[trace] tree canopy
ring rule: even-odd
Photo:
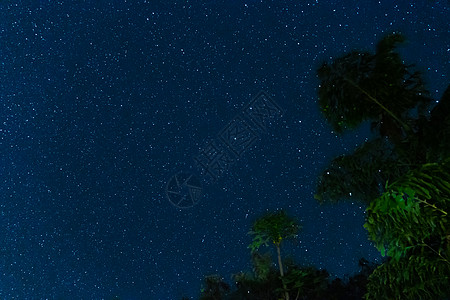
[[[301,228],[295,219],[287,215],[285,211],[281,210],[276,212],[270,212],[256,220],[249,234],[253,236],[253,240],[249,247],[252,251],[256,251],[260,247],[263,245],[268,245],[271,241],[274,245],[279,246],[283,240],[291,238],[295,236]]]
[[[437,106],[433,107],[434,101],[430,98],[420,72],[413,70],[414,65],[406,65],[396,50],[397,45],[404,41],[404,37],[398,33],[387,36],[378,42],[376,54],[354,51],[336,59],[330,64],[325,62],[317,71],[320,82],[318,93],[319,108],[337,133],[356,128],[364,121],[369,121],[374,132],[371,138],[352,153],[336,157],[318,178],[316,198],[321,202],[333,202],[350,198],[368,203],[381,195],[384,191],[385,183],[393,181],[410,170],[424,163],[442,161],[448,156],[450,140],[450,88],[445,93]]]
[[[355,51],[334,60],[331,65],[325,64],[317,71],[321,81],[319,91],[319,105],[325,117],[338,133],[355,128],[364,121],[371,121],[374,136],[350,154],[336,157],[319,178],[316,198],[321,202],[353,198],[368,204],[365,227],[372,241],[383,256],[387,256],[388,260],[376,269],[369,277],[367,299],[440,299],[450,296],[450,227],[448,214],[450,207],[450,85],[437,105],[433,107],[419,71],[412,71],[412,65],[405,65],[394,48],[405,39],[398,33],[387,36],[378,42],[376,54]]]

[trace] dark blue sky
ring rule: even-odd
[[[439,99],[450,80],[450,5],[448,1],[209,1],[76,1],[2,1],[0,5],[0,277],[0,297],[23,299],[108,299],[117,294],[124,299],[179,299],[183,296],[198,296],[203,275],[220,272],[228,281],[231,274],[251,268],[247,232],[256,218],[268,210],[286,209],[305,226],[297,241],[286,245],[282,253],[294,256],[299,262],[325,268],[335,277],[355,272],[360,256],[375,261],[380,256],[367,240],[364,228],[364,207],[354,202],[320,207],[313,198],[316,178],[334,156],[350,151],[369,135],[364,129],[338,138],[320,115],[316,101],[317,79],[314,72],[321,63],[353,49],[371,51],[382,36],[393,31],[401,31],[409,41],[400,50],[407,63],[416,63],[423,72],[433,97]],[[284,111],[283,115],[272,119],[265,132],[218,181],[204,185],[204,195],[194,207],[181,210],[171,205],[166,196],[166,183],[179,171],[196,172],[194,158],[260,91],[264,90]]]

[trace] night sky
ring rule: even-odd
[[[320,206],[313,198],[317,177],[334,156],[349,152],[371,135],[366,127],[338,138],[320,114],[316,96],[319,83],[315,73],[320,64],[354,49],[374,52],[378,40],[389,32],[400,31],[407,37],[407,43],[399,49],[407,63],[415,63],[424,74],[433,98],[438,100],[450,81],[450,1],[269,1],[241,0],[213,1],[1,1],[0,7],[0,299],[110,299],[117,294],[122,299],[179,299],[183,296],[198,297],[203,275],[219,273],[231,284],[231,274],[250,269],[249,230],[253,221],[264,212],[285,209],[305,227],[294,242],[284,244],[283,255],[291,255],[300,263],[327,269],[332,277],[357,272],[359,257],[378,262],[381,257],[368,240],[363,226],[365,207],[350,198],[345,204]],[[218,143],[221,131],[239,117],[261,90],[264,98],[277,104],[283,113],[265,119],[265,130],[256,131],[256,138],[215,181],[207,181],[195,159],[212,141]],[[190,174],[202,181],[202,195],[194,207],[178,209],[169,201],[170,179],[176,174]]]

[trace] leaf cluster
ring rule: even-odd
[[[263,245],[267,245],[271,242],[278,246],[281,244],[282,240],[294,237],[296,236],[301,227],[298,223],[295,218],[288,216],[285,211],[281,210],[274,213],[272,212],[267,214],[256,220],[248,234],[253,236],[253,240],[249,247],[252,251],[256,251],[260,247]]]
[[[334,60],[331,64],[325,63],[318,69],[317,73],[320,83],[318,94],[321,111],[336,132],[341,133],[345,130],[357,128],[363,121],[373,121],[385,135],[392,137],[402,134],[400,130],[406,130],[405,125],[398,118],[406,116],[411,109],[418,108],[422,112],[431,101],[429,97],[420,73],[412,69],[413,65],[405,65],[400,56],[396,51],[397,45],[404,42],[404,38],[399,32],[387,36],[378,43],[376,53],[353,51]]]
[[[301,296],[308,299],[316,299],[324,296],[326,290],[328,285],[328,272],[324,270],[319,270],[313,267],[301,267],[295,266],[290,268],[288,273],[282,278],[284,285],[291,294],[296,294],[294,299],[298,299]]]
[[[338,133],[356,127],[362,122],[370,119],[375,134],[373,139],[364,143],[353,152],[333,159],[329,166],[318,178],[316,198],[321,203],[329,201],[334,202],[350,198],[368,203],[382,194],[386,182],[392,182],[408,171],[422,164],[443,161],[448,157],[450,145],[450,84],[439,102],[434,108],[426,90],[420,73],[412,70],[412,66],[405,65],[396,51],[396,45],[404,40],[399,34],[385,36],[378,44],[376,54],[353,52],[335,60],[331,65],[325,63],[318,71],[321,82],[319,90],[319,104],[324,115]]]
[[[370,238],[381,253],[390,257],[389,261],[378,268],[370,277],[367,299],[412,299],[436,299],[444,295],[450,295],[448,285],[450,274],[450,222],[448,214],[450,210],[450,159],[442,163],[425,164],[419,168],[411,171],[393,183],[387,186],[385,193],[370,204],[367,210],[367,221],[364,226],[368,231]]]
[[[319,104],[324,115],[338,133],[355,128],[365,121],[371,121],[376,138],[359,147],[351,154],[337,157],[319,178],[316,198],[321,202],[351,197],[365,201],[368,205],[366,227],[370,238],[383,256],[387,255],[389,259],[370,276],[368,299],[435,299],[450,295],[448,285],[450,273],[450,227],[448,215],[450,208],[450,85],[439,102],[431,111],[432,103],[419,72],[412,70],[412,65],[405,65],[396,50],[397,45],[405,40],[399,33],[387,36],[378,43],[375,54],[354,51],[333,61],[332,65],[324,64],[317,73],[321,81],[319,91]]]
[[[436,256],[413,256],[409,257],[403,257],[398,260],[391,260],[381,265],[370,275],[367,287],[368,292],[365,296],[366,300],[390,299],[409,300],[414,300],[418,299],[431,300],[447,299],[450,294],[450,275],[450,270],[448,264],[443,263]]]
[[[441,164],[427,164],[410,172],[386,188],[387,190],[383,195],[371,203],[367,209],[367,221],[364,226],[368,231],[369,237],[384,257],[387,248],[387,255],[397,260],[406,255],[409,250],[414,250],[421,245],[433,241],[434,244],[432,250],[441,252],[448,246],[446,237],[450,234],[450,222],[448,216],[450,209],[450,160]],[[422,247],[422,251],[427,250]]]
[[[343,199],[347,199],[351,198],[361,200],[368,203],[373,199],[380,196],[384,191],[385,182],[394,180],[407,171],[409,167],[399,163],[400,158],[395,152],[391,143],[385,138],[380,137],[367,142],[358,147],[351,155],[343,155],[336,157],[322,174],[318,177],[317,193],[315,197],[321,204],[330,199],[333,203]]]

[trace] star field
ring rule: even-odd
[[[256,218],[268,210],[285,209],[302,222],[303,230],[296,240],[282,249],[283,254],[293,256],[299,262],[327,269],[333,277],[357,272],[360,257],[376,262],[381,257],[368,240],[363,226],[365,206],[351,199],[343,204],[319,206],[313,196],[317,177],[334,156],[351,151],[371,135],[367,128],[338,137],[319,114],[316,92],[318,81],[314,72],[320,64],[354,49],[374,52],[375,43],[386,33],[400,30],[408,40],[399,50],[407,63],[415,63],[424,74],[432,97],[438,100],[449,83],[450,65],[450,3],[446,1],[318,1],[149,1],[80,1],[76,2],[41,0],[31,4],[26,1],[3,1],[0,5],[0,243],[0,297],[7,299],[111,299],[116,295],[124,299],[179,299],[183,296],[198,297],[203,275],[219,273],[229,281],[231,274],[250,269],[249,237],[247,233]],[[283,109],[283,114],[273,119],[255,143],[216,181],[203,186],[203,196],[197,205],[187,209],[176,209],[166,198],[166,183],[178,171],[197,171],[194,158],[262,89]]]

